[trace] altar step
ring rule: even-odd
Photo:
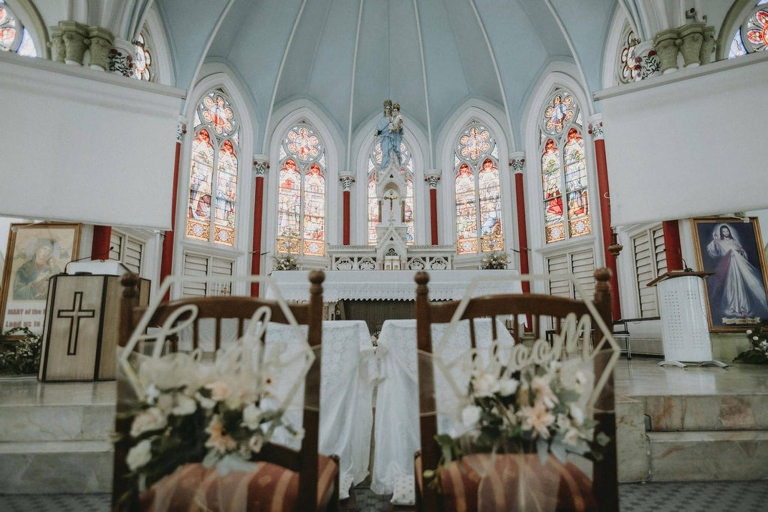
[[[617,432],[620,482],[655,481],[653,482],[768,480],[768,391],[760,388],[764,378],[755,381],[755,388],[751,391],[740,386],[739,394],[718,394],[712,379],[725,383],[741,370],[734,367],[717,374],[697,370],[661,370],[659,377],[666,378],[665,388],[668,392],[675,389],[674,378],[684,379],[684,388],[698,378],[704,380],[706,393],[674,396],[652,394],[617,397]]]
[[[0,385],[0,494],[81,493],[111,493],[113,452],[110,435],[113,430],[115,409],[114,400],[115,382],[42,384],[35,380],[1,380]]]

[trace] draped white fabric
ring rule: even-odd
[[[420,447],[419,430],[419,419],[416,325],[415,320],[386,320],[383,325],[378,341],[377,355],[380,361],[380,380],[377,391],[374,441],[375,445],[371,490],[379,494],[393,493],[393,504],[412,504],[414,500],[412,484],[414,453]],[[461,406],[458,398],[451,389],[443,373],[435,367],[435,389],[439,412],[438,432],[455,433],[455,420]],[[469,321],[461,321],[440,354],[446,360],[452,360],[458,357],[470,357],[470,344]],[[490,319],[479,319],[475,321],[476,344],[482,355],[482,348],[490,346],[493,341]],[[514,346],[514,340],[502,323],[497,321],[497,341],[500,346]],[[469,365],[457,365],[451,373],[456,382],[469,383]],[[432,324],[433,346],[441,341],[448,324]]]
[[[341,499],[348,497],[350,487],[363,481],[368,474],[371,434],[373,421],[372,406],[373,389],[377,373],[377,365],[369,331],[364,321],[324,321],[321,360],[321,397],[319,437],[319,451],[325,455],[337,454],[340,458]],[[267,358],[272,351],[279,347],[283,358],[289,358],[299,352],[303,347],[292,326],[274,323],[269,323],[265,336]],[[295,426],[301,426],[303,395],[303,386],[284,416],[285,421]],[[213,321],[202,320],[200,328],[200,345],[204,350],[213,351]],[[235,321],[223,320],[222,325],[222,346],[226,346],[227,340],[234,341],[237,337],[237,325]],[[273,441],[296,449],[300,447],[300,440],[294,438],[286,430],[277,430]],[[294,379],[275,376],[276,396],[282,397]],[[180,349],[191,349],[191,343],[186,336],[182,336],[179,343]],[[302,332],[306,333],[307,326],[301,325]],[[289,365],[283,373],[291,374]]]

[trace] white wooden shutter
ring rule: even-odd
[[[186,253],[184,259],[184,264],[183,275],[187,276],[204,278],[211,276],[233,276],[234,262],[229,260],[190,253]],[[223,284],[214,283],[209,286],[204,282],[197,282],[193,280],[184,283],[182,290],[182,296],[186,297],[191,296],[211,296],[231,293],[231,283]]]
[[[568,257],[567,253],[549,258],[547,260],[548,273],[551,275],[562,274],[566,274],[569,272]],[[570,298],[570,283],[566,280],[561,281],[552,279],[549,285],[549,291],[550,295],[565,297]]]
[[[658,226],[642,233],[632,238],[632,242],[640,318],[659,317],[657,291],[656,287],[647,287],[648,283],[660,275],[667,271],[666,256],[662,227]]]
[[[594,273],[595,269],[594,254],[590,248],[589,250],[572,253],[566,253],[548,258],[547,263],[548,273],[551,275],[572,273],[580,283],[587,298],[591,300],[594,294]],[[581,299],[580,295],[577,297],[575,287],[567,280],[555,280],[550,281],[549,292],[552,295],[570,298],[577,298]]]

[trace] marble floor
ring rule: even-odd
[[[768,394],[768,366],[736,364],[727,368],[690,366],[682,368],[671,366],[659,367],[660,358],[635,356],[631,361],[620,357],[615,370],[615,388],[617,396],[733,395]],[[114,381],[95,382],[41,383],[34,377],[0,378],[0,405],[101,405],[114,404],[116,399],[116,385]]]
[[[615,370],[615,387],[617,396],[632,397],[664,396],[755,395],[768,395],[768,367],[739,364],[726,368],[690,366],[684,369],[670,366],[658,367],[659,358],[639,357],[627,360],[622,356]],[[644,484],[620,484],[621,511],[629,512],[654,511],[763,511],[768,500],[768,480],[755,480],[745,478],[738,481],[678,482],[651,482]],[[116,390],[115,382],[81,383],[40,383],[34,378],[0,379],[0,407],[18,405],[54,405],[62,407],[62,411],[68,406],[114,406]],[[106,511],[109,507],[109,495],[102,493],[86,494],[0,494],[0,511],[83,511]],[[386,496],[378,496],[362,486],[355,489],[351,498],[343,503],[342,510],[347,512],[410,511],[411,508],[393,507]],[[6,417],[0,411],[0,429],[4,429],[19,421]]]

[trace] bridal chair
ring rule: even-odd
[[[237,486],[221,483],[217,489],[211,482],[217,479],[216,468],[204,468],[201,464],[191,463],[164,477],[144,492],[139,492],[139,481],[125,477],[130,473],[126,460],[132,419],[125,417],[134,389],[123,380],[118,380],[118,400],[115,431],[124,437],[115,443],[112,510],[198,510],[200,492],[206,493],[207,503],[202,509],[226,512],[229,506],[219,504],[237,494],[240,498],[239,510],[255,511],[280,510],[296,512],[338,510],[339,492],[339,462],[336,456],[328,457],[318,453],[318,437],[320,410],[320,380],[323,304],[322,299],[324,275],[323,271],[314,271],[309,274],[310,298],[308,303],[286,305],[275,301],[243,296],[194,297],[159,303],[147,324],[142,318],[147,308],[137,308],[138,277],[130,273],[123,277],[124,292],[121,304],[120,345],[124,347],[140,325],[159,326],[176,314],[178,323],[189,319],[192,315],[178,313],[181,308],[193,306],[198,310],[192,328],[195,338],[199,330],[198,323],[205,321],[215,323],[216,347],[220,346],[221,323],[237,324],[237,336],[241,338],[248,328],[248,323],[257,311],[266,306],[271,314],[269,322],[288,325],[287,308],[299,326],[307,326],[307,341],[315,356],[304,379],[303,410],[301,426],[305,434],[297,451],[268,441],[254,457],[258,467],[238,479]],[[264,343],[269,346],[269,328],[265,327]],[[172,348],[177,340],[170,338],[164,342]],[[229,475],[250,469],[236,467]]]
[[[461,465],[454,460],[450,465],[437,466],[444,449],[436,442],[439,403],[436,397],[443,391],[435,389],[441,367],[437,360],[438,340],[433,340],[431,325],[459,320],[468,320],[471,328],[475,319],[490,317],[494,323],[497,316],[514,326],[515,344],[523,343],[524,333],[518,327],[527,324],[536,339],[546,340],[547,331],[559,332],[562,321],[573,312],[579,319],[584,315],[595,316],[583,301],[541,294],[508,294],[488,295],[450,302],[430,302],[428,288],[429,274],[420,271],[416,276],[416,313],[418,348],[420,355],[418,367],[421,451],[416,453],[415,468],[417,509],[430,512],[459,510],[478,511],[478,494],[484,477],[483,496],[503,495],[510,485],[509,465],[504,466],[506,484],[498,477],[499,463],[524,460],[511,455],[496,453],[474,453],[470,458],[465,451]],[[546,490],[557,497],[556,510],[588,510],[619,511],[618,497],[614,400],[612,366],[618,351],[601,350],[603,357],[588,358],[582,367],[594,372],[594,382],[598,381],[607,368],[606,383],[595,399],[592,416],[598,423],[594,434],[605,433],[609,443],[601,450],[602,458],[590,462],[588,453],[575,467],[570,456],[566,464],[557,463],[559,483]],[[600,269],[595,272],[596,283],[593,304],[604,325],[612,326],[610,304],[609,269]],[[592,320],[591,343],[609,342]],[[439,485],[429,485],[422,471],[438,469]],[[525,467],[528,477],[540,469],[535,462]],[[492,510],[517,510],[518,506],[498,506]],[[519,465],[511,472],[518,480],[523,471]],[[478,460],[483,461],[483,475],[478,474]],[[473,327],[470,334],[473,347],[475,339]],[[524,510],[541,510],[527,505]],[[590,343],[588,334],[583,337]]]

